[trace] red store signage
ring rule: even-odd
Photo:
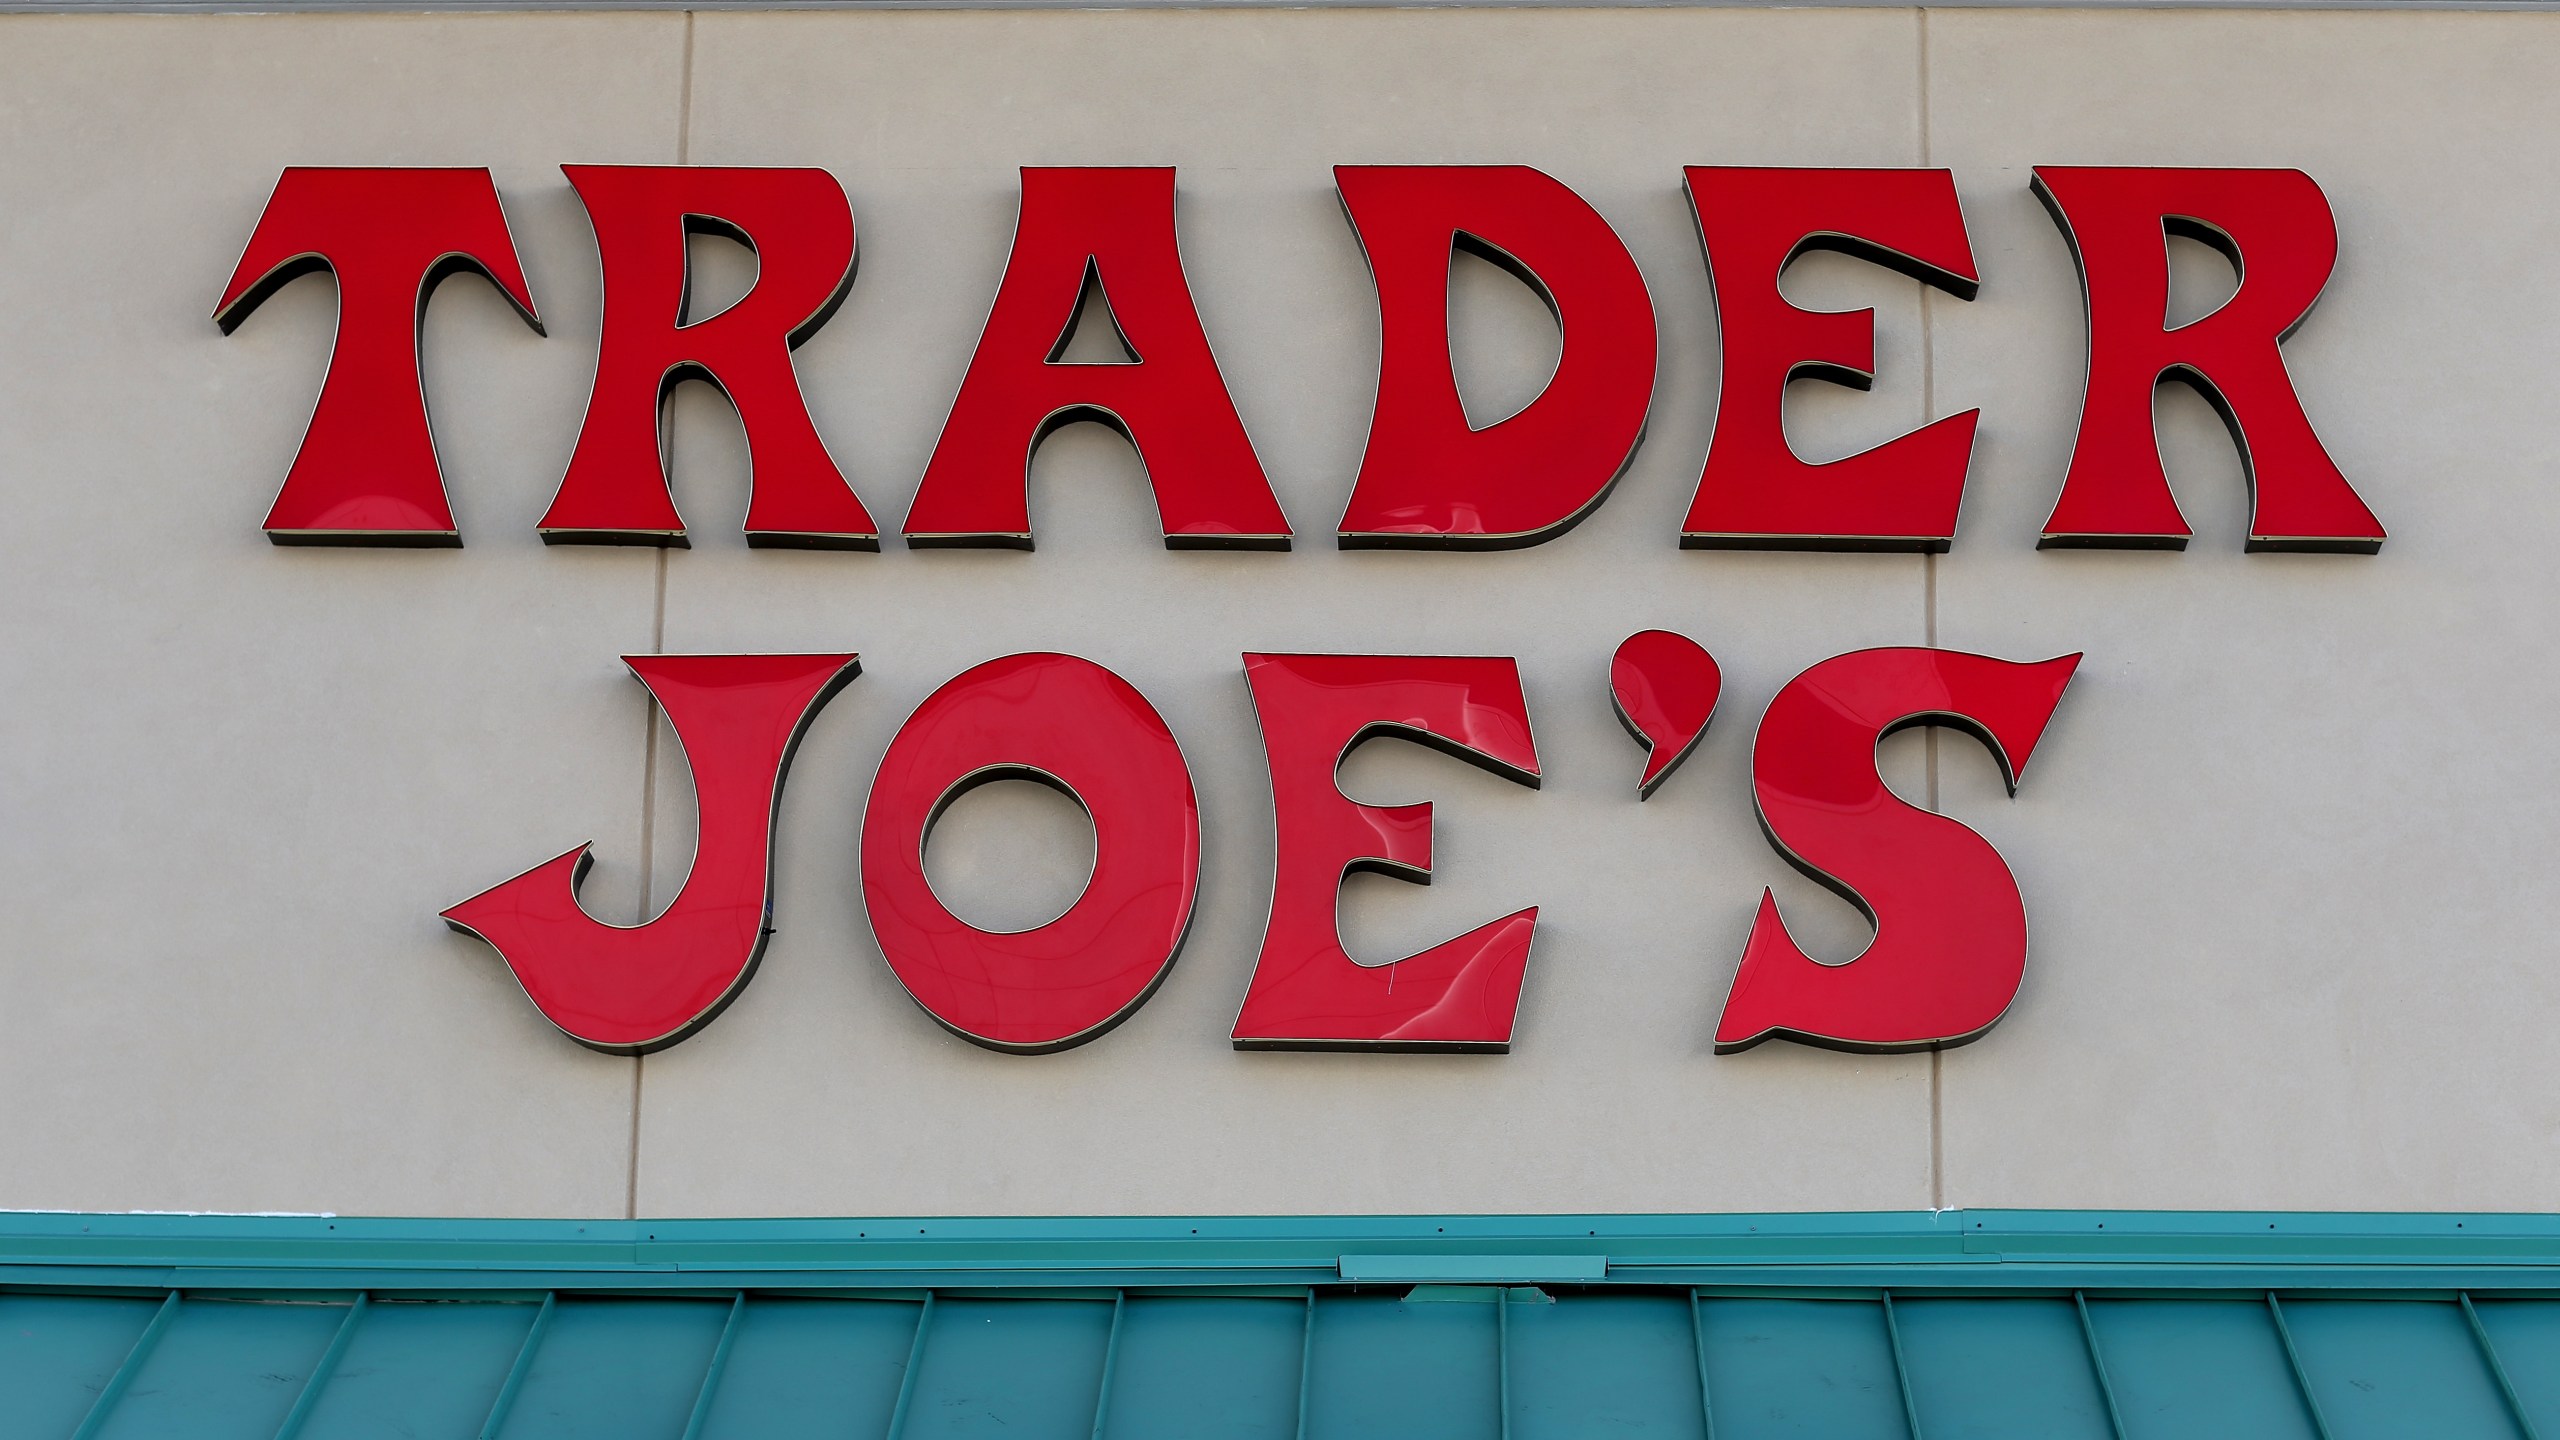
[[[1168,726],[1127,680],[1075,656],[1024,653],[979,664],[931,695],[888,745],[862,821],[862,897],[888,966],[936,1022],[996,1050],[1046,1052],[1090,1041],[1145,1003],[1178,954],[1199,885],[1200,817],[1189,768]],[[1607,222],[1567,186],[1526,166],[1340,166],[1335,179],[1378,292],[1381,365],[1369,438],[1336,531],[1342,547],[1520,548],[1555,538],[1600,506],[1642,441],[1657,371],[1656,314],[1641,272]],[[1811,961],[1765,894],[1715,1036],[1720,1051],[1782,1037],[1853,1050],[1903,1050],[1963,1043],[1994,1025],[2016,995],[2027,953],[2023,899],[2005,862],[1971,829],[1898,800],[1876,774],[1876,741],[1909,725],[1953,725],[1984,741],[2014,787],[2077,666],[1900,647],[1821,659],[1774,696],[1753,738],[1754,805],[1773,847],[1868,913],[1876,940],[1847,965]],[[2078,437],[2041,545],[2180,549],[2188,539],[2153,436],[2152,391],[2165,379],[2202,391],[2230,424],[2251,484],[2250,550],[2376,551],[2385,534],[2314,435],[2285,370],[2280,344],[2311,310],[2336,260],[2336,226],[2318,186],[2297,170],[2038,167],[2033,185],[2072,247],[2084,289],[2090,360]],[[688,545],[666,476],[662,407],[677,381],[711,379],[736,405],[750,448],[749,544],[878,550],[880,529],[810,422],[790,353],[828,320],[853,283],[856,228],[843,187],[818,168],[568,166],[597,238],[605,289],[598,372],[567,472],[539,528],[549,543]],[[1024,169],[1019,225],[984,331],[901,529],[909,546],[1032,546],[1026,486],[1032,452],[1059,425],[1099,419],[1130,439],[1154,493],[1166,546],[1287,550],[1293,534],[1227,391],[1182,273],[1171,168]],[[1495,657],[1245,654],[1278,824],[1270,921],[1231,1036],[1239,1049],[1507,1049],[1539,913],[1532,905],[1385,967],[1355,963],[1336,930],[1336,891],[1351,871],[1430,875],[1431,807],[1356,804],[1334,778],[1349,749],[1378,734],[1418,740],[1533,788],[1540,768],[1517,663]],[[1692,167],[1684,173],[1715,295],[1723,355],[1714,434],[1678,544],[1696,548],[1946,551],[1955,535],[1979,412],[1962,413],[1830,464],[1798,459],[1780,424],[1785,385],[1808,376],[1862,388],[1874,378],[1873,312],[1805,312],[1779,293],[1780,273],[1807,250],[1842,251],[1970,301],[1981,283],[1948,171]],[[630,656],[693,767],[701,825],[693,871],[665,913],[636,928],[599,924],[578,906],[581,846],[445,912],[497,948],[544,1016],[582,1044],[623,1053],[669,1046],[709,1023],[749,980],[770,929],[774,814],[792,750],[818,708],[859,673],[852,654]],[[227,332],[295,276],[325,267],[339,282],[339,332],[318,406],[264,527],[277,544],[459,545],[419,385],[418,333],[435,284],[461,269],[482,273],[541,329],[487,170],[294,168],[283,175],[214,315]],[[1075,797],[1095,826],[1095,872],[1066,914],[1020,934],[975,929],[939,902],[922,872],[923,836],[960,793],[1002,778],[1033,778]],[[1466,421],[1450,355],[1446,291],[1452,246],[1485,256],[1533,286],[1558,319],[1564,349],[1545,391],[1514,416],[1479,430]],[[1611,663],[1612,701],[1649,753],[1637,791],[1650,796],[1706,730],[1722,686],[1714,659],[1684,636],[1643,631]],[[2164,234],[2220,248],[2245,276],[2231,300],[2201,320],[2170,326]],[[688,316],[687,234],[733,236],[757,254],[754,286],[716,316]],[[1102,295],[1130,363],[1061,360],[1089,290]]]

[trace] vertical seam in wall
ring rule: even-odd
[[[655,866],[654,810],[660,709],[653,694],[646,702],[641,841],[641,878],[638,923],[646,925],[654,916],[653,882]],[[626,1219],[636,1219],[643,1086],[646,1056],[634,1054],[627,1149]],[[667,550],[661,547],[655,559],[653,610],[649,651],[654,654],[663,651],[667,560]]]
[[[645,925],[652,917],[654,909],[655,834],[654,821],[659,708],[653,695],[646,705],[641,838],[641,897],[638,920]],[[626,1219],[636,1219],[639,1173],[645,1056],[633,1056],[626,1185]],[[694,52],[695,11],[683,11],[676,164],[689,164],[689,135]],[[664,651],[670,547],[658,547],[654,562],[650,652]]]
[[[1932,1049],[1929,1058],[1929,1145],[1928,1168],[1929,1203],[1933,1211],[1945,1209],[1943,1122],[1943,1050]],[[1931,164],[1928,23],[1928,10],[1915,6],[1915,64],[1916,132],[1919,165],[1925,169]],[[1923,424],[1935,419],[1933,307],[1932,286],[1920,284],[1920,321],[1922,346]],[[1937,603],[1938,555],[1923,552],[1923,604],[1924,644],[1934,648],[1938,642]],[[1932,725],[1924,730],[1925,794],[1930,811],[1940,808],[1939,755],[1939,728]]]
[[[679,105],[679,130],[677,138],[677,164],[689,164],[689,135],[695,37],[696,12],[690,9],[683,12],[682,59]]]
[[[1917,163],[1924,169],[1931,165],[1929,66],[1927,8],[1915,8],[1916,42],[1916,101]],[[1933,287],[1923,282],[1919,283],[1923,404],[1921,420],[1925,424],[1935,418],[1934,379]],[[1937,554],[1924,551],[1924,633],[1926,643],[1934,647],[1937,641],[1936,584]],[[1937,781],[1934,738],[1930,746],[1929,795],[1932,810],[1937,806]]]

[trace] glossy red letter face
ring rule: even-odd
[[[1782,406],[1787,383],[1813,377],[1862,390],[1873,382],[1874,311],[1812,312],[1797,308],[1779,293],[1779,276],[1798,255],[1828,249],[1895,270],[1969,301],[1978,279],[1952,180],[1947,170],[1690,167],[1685,172],[1714,290],[1723,353],[1720,392],[1710,450],[1683,533],[1684,547],[1944,551],[1955,532],[1978,411],[1951,416],[1855,456],[1819,465],[1797,459],[1784,434]]]
[[[1264,946],[1232,1037],[1239,1049],[1508,1050],[1538,909],[1527,908],[1401,961],[1373,967],[1354,962],[1339,939],[1337,894],[1346,874],[1361,870],[1426,882],[1430,871],[1432,806],[1373,807],[1352,802],[1338,789],[1337,768],[1352,746],[1379,734],[1413,739],[1534,789],[1540,778],[1516,661],[1504,658],[1247,654],[1244,659],[1272,775],[1276,826],[1276,875]]]
[[[696,859],[681,891],[660,916],[636,928],[602,924],[582,912],[575,891],[592,860],[585,844],[444,912],[448,925],[493,944],[544,1016],[583,1045],[615,1053],[643,1053],[673,1045],[707,1024],[745,987],[763,950],[770,926],[772,826],[791,752],[821,705],[859,672],[856,656],[836,655],[629,656],[624,659],[661,706],[693,770],[699,818]]]
[[[2088,325],[2088,371],[2081,423],[2061,495],[2045,526],[2044,547],[2183,548],[2191,533],[2169,489],[2159,455],[2153,416],[2154,389],[2165,379],[2187,383],[2216,407],[2231,431],[2252,488],[2249,550],[2375,552],[2386,534],[2322,447],[2293,389],[2279,346],[2311,311],[2335,263],[2337,238],[2329,203],[2309,176],[2295,170],[2037,167],[2033,185],[2073,249],[2081,273]],[[2222,252],[2244,276],[2233,298],[2204,318],[2169,329],[2168,234],[2199,240]]]
[[[1142,695],[1112,671],[1074,656],[1032,652],[991,661],[964,672],[927,699],[891,741],[866,808],[861,846],[862,884],[867,913],[888,964],[917,1003],[949,1030],[992,1049],[1031,1053],[1061,1050],[1095,1038],[1136,1010],[1169,972],[1188,927],[1199,875],[1199,821],[1190,775],[1170,730]],[[1095,830],[1095,870],[1077,903],[1052,922],[1020,933],[985,931],[955,917],[930,888],[923,865],[927,831],[946,807],[979,784],[1025,778],[1057,788],[1084,807]]]
[[[1771,703],[1754,744],[1753,788],[1764,829],[1787,861],[1856,904],[1876,926],[1876,937],[1860,957],[1839,966],[1817,963],[1796,947],[1766,890],[1715,1037],[1719,1052],[1743,1050],[1775,1035],[1845,1050],[1895,1051],[1959,1045],[1989,1030],[2013,1001],[2023,972],[2028,937],[2023,904],[2013,874],[1990,844],[1958,822],[1911,806],[1889,792],[1878,775],[1874,749],[1882,736],[1918,723],[1952,725],[1972,732],[1991,748],[2013,789],[2078,662],[2078,654],[2027,665],[1941,649],[1895,648],[1854,652],[1819,663],[1791,681]]]
[[[1605,220],[1575,193],[1542,172],[1523,166],[1341,166],[1335,177],[1375,279],[1381,315],[1381,363],[1375,413],[1357,482],[1339,527],[1341,545],[1494,549],[1528,546],[1562,533],[1598,505],[1630,460],[1644,432],[1658,356],[1654,310],[1637,265]],[[1451,363],[1448,288],[1453,244],[1501,266],[1534,288],[1555,315],[1563,335],[1562,355],[1545,392],[1517,414],[1479,431],[1469,426]]]
[[[1650,752],[1638,784],[1638,800],[1648,799],[1689,754],[1706,732],[1720,697],[1721,671],[1708,651],[1683,635],[1663,630],[1646,630],[1629,637],[1616,651],[1611,664],[1611,701],[1621,723]]]
[[[324,269],[334,274],[339,294],[338,332],[318,405],[264,529],[277,544],[458,546],[461,542],[438,468],[420,377],[419,332],[429,295],[444,276],[468,270],[491,278],[530,327],[542,331],[487,169],[293,167],[285,170],[215,312],[218,327],[229,334],[267,297],[300,275]]]
[[[993,310],[903,528],[911,546],[1032,546],[1026,483],[1031,455],[1049,432],[1072,421],[1097,420],[1122,432],[1137,450],[1155,495],[1167,547],[1286,549],[1290,532],[1226,390],[1190,297],[1176,245],[1174,171],[1169,168],[1024,168],[1017,234]],[[1089,270],[1097,279],[1134,364],[1062,362]]]
[[[876,526],[829,456],[807,412],[790,354],[831,317],[853,283],[854,223],[843,189],[827,171],[812,169],[564,165],[592,221],[603,267],[604,311],[595,384],[565,479],[539,527],[550,542],[686,545],[685,527],[670,493],[661,433],[661,406],[682,379],[709,379],[732,401],[747,436],[752,494],[744,523],[750,545],[877,549]],[[735,305],[708,317],[688,316],[687,236],[721,234],[747,245],[756,256],[755,284]]]

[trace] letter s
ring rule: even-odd
[[[1944,724],[1967,730],[1990,746],[2012,791],[2081,657],[2076,654],[2031,664],[1916,646],[1863,650],[1821,661],[1789,682],[1772,701],[1754,741],[1754,798],[1764,830],[1787,861],[1857,905],[1877,927],[1869,949],[1847,964],[1826,965],[1809,958],[1790,937],[1771,893],[1765,893],[1715,1036],[1718,1053],[1741,1051],[1777,1035],[1844,1051],[1899,1051],[1948,1047],[1976,1039],[2001,1018],[2021,983],[2028,941],[2024,908],[2015,877],[1988,841],[1955,820],[1913,807],[1887,790],[1874,764],[1879,739],[1913,725]]]

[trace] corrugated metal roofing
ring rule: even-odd
[[[355,1437],[667,1440],[981,1436],[1167,1440],[1261,1437],[1556,1440],[1620,1434],[1678,1440],[1906,1436],[1931,1440],[2360,1440],[2364,1437],[2523,1437],[2560,1432],[2560,1300],[2001,1297],[1766,1298],[1655,1291],[1551,1294],[1533,1288],[1425,1287],[1409,1294],[842,1297],[583,1297],[325,1300],[0,1294],[0,1435],[28,1440],[351,1440]]]
[[[1762,1436],[1892,1440],[2358,1440],[2374,1437],[2560,1438],[2560,1267],[2552,1225],[2500,1235],[2276,1234],[2202,1264],[2210,1228],[2153,1224],[2114,1262],[2082,1236],[2072,1277],[2030,1258],[1999,1282],[2000,1260],[1895,1261],[1906,1283],[1863,1285],[1876,1266],[1826,1252],[1813,1217],[1764,1217],[1781,1238],[1731,1220],[1697,1228],[1763,1248],[1757,1266],[1716,1269],[1761,1284],[1223,1284],[1243,1236],[1181,1237],[1181,1222],[1129,1222],[1167,1244],[1143,1285],[1019,1284],[1045,1265],[1053,1282],[1128,1264],[1131,1252],[1060,1257],[1057,1231],[1000,1242],[983,1228],[932,1260],[942,1286],[869,1288],[915,1258],[832,1260],[817,1236],[690,1221],[679,1243],[782,1247],[761,1262],[767,1283],[736,1288],[738,1253],[710,1274],[634,1253],[635,1234],[452,1224],[403,1242],[375,1222],[206,1222],[196,1228],[84,1216],[12,1237],[0,1217],[0,1440],[331,1440],[354,1436],[513,1440],[785,1440],[789,1437],[1219,1440],[1223,1437],[1389,1440],[1761,1440]],[[1495,1223],[1451,1221],[1437,1268],[1464,1269]],[[1508,1239],[1530,1269],[1555,1263],[1556,1234]],[[2291,1268],[2296,1285],[2210,1285],[2270,1267]],[[2480,1288],[2436,1289],[2450,1265],[2468,1264]],[[1415,1236],[1369,1234],[1353,1244],[1395,1244],[1433,1256]],[[1931,1217],[1903,1238],[1979,1224]],[[2258,1221],[2233,1216],[2218,1238],[2256,1236]],[[2155,1265],[2164,1231],[2181,1247],[2171,1271]],[[1191,1284],[1175,1258],[1197,1246]],[[563,1271],[579,1244],[601,1252]]]

